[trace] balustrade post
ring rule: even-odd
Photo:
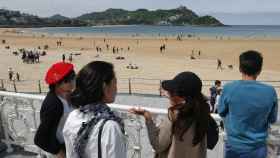
[[[131,85],[131,79],[129,77],[128,81],[129,85],[129,94],[131,95],[132,94]]]
[[[40,95],[42,93],[41,84],[39,79],[38,81],[38,88]]]
[[[4,85],[4,81],[5,80],[1,79],[1,88],[4,89],[5,88]]]
[[[14,92],[18,93],[17,92],[17,89],[15,79],[13,82]]]
[[[160,98],[162,95],[162,88],[161,84],[162,86],[162,81],[160,79],[159,92]]]

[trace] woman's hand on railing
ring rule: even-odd
[[[140,115],[144,117],[146,121],[152,120],[152,116],[151,112],[148,111],[144,109],[137,107],[139,108],[132,108],[128,110],[129,112],[137,115]]]

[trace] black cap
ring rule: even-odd
[[[188,97],[193,97],[201,93],[202,86],[202,82],[198,76],[195,73],[191,72],[181,72],[183,73],[179,73],[174,79],[170,80],[166,80],[162,82],[162,87],[163,89],[172,93],[174,93],[179,96]]]

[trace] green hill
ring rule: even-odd
[[[94,12],[82,15],[78,17],[74,18],[70,18],[57,14],[51,17],[43,18],[33,15],[22,13],[18,11],[14,11],[2,9],[0,9],[0,27],[67,27],[102,25],[166,25],[192,25],[215,26],[223,26],[223,24],[215,18],[211,16],[207,16],[199,17],[197,14],[185,7],[179,7],[179,8],[167,10],[160,10],[150,11],[146,9],[139,9],[135,11],[129,11],[121,9],[108,9],[103,12]]]
[[[23,13],[21,13],[18,11],[14,11],[2,9],[0,9],[0,27],[51,27],[56,26],[54,27],[59,27],[70,26],[68,27],[75,26],[85,26],[88,24],[84,22],[76,19],[71,19],[58,15],[53,16],[49,18],[41,18],[37,16],[32,15]]]
[[[213,17],[209,16],[200,17],[195,13],[185,7],[179,7],[179,8],[167,10],[160,10],[150,11],[146,9],[139,9],[135,11],[129,11],[121,9],[109,9],[103,12],[95,12],[83,15],[75,18],[79,20],[85,21],[91,25],[130,25],[134,24],[155,25],[194,25],[217,26],[223,26],[223,24],[219,21]]]

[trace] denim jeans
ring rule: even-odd
[[[230,145],[226,143],[225,146],[225,158],[266,158],[267,156],[267,147],[265,146],[260,147],[252,151],[238,151],[237,149],[233,149]]]

